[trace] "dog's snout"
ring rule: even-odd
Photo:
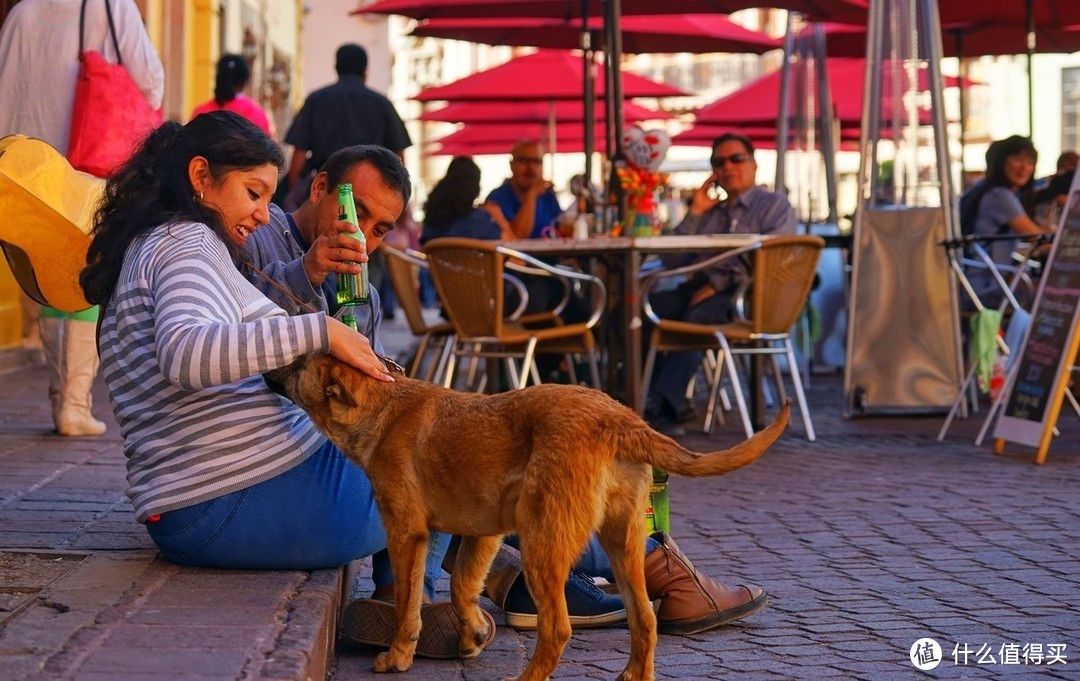
[[[263,374],[264,381],[272,391],[284,397],[288,397],[285,391],[284,380],[285,369],[276,369]]]
[[[309,358],[309,355],[303,355],[284,367],[277,368],[264,373],[263,377],[269,388],[276,393],[284,397],[291,399],[287,392],[286,385],[290,377],[295,375],[302,371]]]

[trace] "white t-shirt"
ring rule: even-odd
[[[22,0],[11,9],[0,31],[0,137],[17,133],[44,140],[63,154],[67,151],[79,61],[79,19],[82,0]],[[160,107],[164,91],[164,71],[134,0],[109,0],[122,60],[129,74],[154,109]],[[87,0],[84,49],[98,51],[108,62],[117,63],[117,56],[110,33],[103,0]]]

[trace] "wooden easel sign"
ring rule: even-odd
[[[994,430],[994,452],[1003,453],[1006,441],[1036,447],[1036,463],[1041,464],[1045,461],[1080,344],[1080,191],[1074,181],[1066,210],[1058,227],[1052,250],[1040,283],[1028,330],[1003,397],[1005,406]]]

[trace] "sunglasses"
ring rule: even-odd
[[[542,159],[538,157],[528,157],[516,156],[511,159],[516,163],[538,165],[542,164]]]
[[[726,157],[722,156],[713,157],[711,160],[711,166],[714,168],[722,168],[729,162],[736,164],[741,164],[747,162],[750,158],[748,154],[742,153],[737,153]]]

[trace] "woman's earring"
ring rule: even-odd
[[[195,199],[200,202],[202,202],[204,197],[204,193],[202,191],[198,191],[195,195]]]

